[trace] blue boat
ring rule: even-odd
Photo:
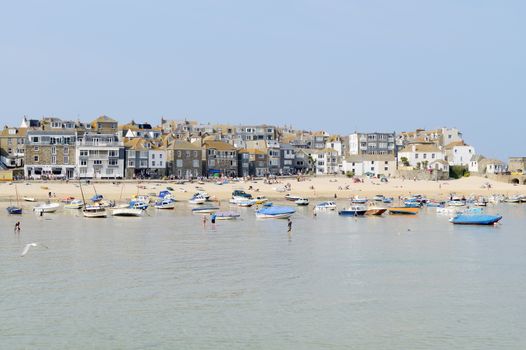
[[[382,202],[386,204],[389,204],[393,202],[393,198],[391,197],[385,197]]]
[[[14,215],[18,215],[22,214],[22,208],[13,206],[8,206],[7,209],[8,214]]]
[[[361,216],[365,215],[366,211],[367,211],[367,207],[359,205],[360,206],[352,206],[346,209],[345,209],[338,211],[338,214],[342,216],[351,216],[355,217],[357,216]]]
[[[461,215],[456,216],[449,221],[454,224],[469,225],[491,225],[496,223],[502,219],[502,216],[498,215]]]
[[[102,200],[103,198],[103,196],[99,194],[94,195],[91,199],[94,202],[98,202]]]
[[[159,198],[164,199],[164,197],[169,196],[171,196],[171,192],[167,190],[163,190],[162,192],[161,190],[158,196]]]
[[[129,204],[129,208],[145,210],[147,209],[149,205],[146,203],[142,201],[138,201],[132,200]]]
[[[256,211],[256,217],[261,218],[274,218],[283,219],[288,218],[293,214],[294,214],[296,210],[294,208],[285,206],[271,206],[269,207],[265,207],[261,209]]]
[[[273,206],[273,203],[271,202],[267,202],[263,204],[263,207],[269,207]]]

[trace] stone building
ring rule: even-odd
[[[165,146],[167,163],[166,162],[167,171],[167,175],[182,179],[189,179],[201,176],[203,172],[202,159],[203,161],[203,150],[199,145],[185,141],[175,140]]]

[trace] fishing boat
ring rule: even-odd
[[[302,197],[290,194],[285,195],[285,197],[286,200],[295,202],[297,200],[302,198]]]
[[[269,207],[265,207],[261,209],[256,211],[256,217],[262,219],[286,219],[293,215],[295,213],[295,209],[291,207],[283,206],[273,206]]]
[[[380,216],[387,211],[387,208],[379,207],[375,206],[372,206],[368,207],[366,212],[365,215],[378,216]]]
[[[490,225],[494,224],[498,222],[503,218],[499,215],[466,215],[462,214],[454,217],[449,220],[452,224],[467,225]]]
[[[107,211],[104,207],[96,205],[88,205],[90,206],[85,206],[83,210],[82,209],[83,215],[84,217],[89,218],[106,218],[107,216]]]
[[[235,212],[230,212],[230,211],[228,212],[217,212],[215,213],[217,221],[218,220],[232,220],[236,219],[240,217],[240,214]]]
[[[22,199],[25,201],[30,202],[35,202],[35,198],[33,197],[24,196]]]
[[[6,209],[9,215],[21,215],[22,213],[22,208],[19,203],[19,199],[17,187],[16,183],[15,182],[16,201],[16,206],[9,205]]]
[[[363,204],[367,203],[368,199],[366,197],[354,196],[355,197],[351,198],[351,203],[358,204]]]
[[[154,205],[155,208],[160,209],[174,209],[175,207],[176,202],[174,199],[168,198],[165,197],[165,198],[160,201],[156,202]]]
[[[407,207],[390,207],[392,208],[388,208],[389,213],[393,215],[415,215],[419,212],[419,208]]]
[[[37,206],[36,206],[32,209],[36,212],[49,213],[53,213],[57,211],[60,207],[60,204],[58,203],[49,203],[45,204],[41,204]]]
[[[191,204],[198,205],[204,204],[206,202],[206,198],[202,196],[198,195],[194,195],[188,202]]]
[[[315,210],[319,211],[324,210],[330,210],[332,211],[336,209],[336,203],[332,201],[326,201],[328,202],[323,202],[319,203],[315,206]]]
[[[64,206],[65,209],[79,209],[83,207],[84,206],[84,202],[82,200],[78,199],[75,199],[66,204]]]
[[[367,207],[362,205],[353,205],[348,208],[338,211],[338,214],[342,216],[364,216],[367,211]]]
[[[301,206],[305,206],[309,205],[309,199],[307,198],[300,198],[295,201],[295,203],[296,205]]]
[[[132,217],[135,217],[142,216],[144,212],[144,210],[135,208],[118,208],[112,210],[112,216]]]
[[[201,206],[203,207],[199,207],[192,209],[192,212],[195,213],[204,214],[213,213],[219,210],[219,207],[215,206]]]
[[[129,208],[139,209],[142,210],[146,210],[149,206],[149,204],[143,201],[139,200],[131,200],[129,204]]]

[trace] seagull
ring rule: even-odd
[[[37,242],[32,242],[34,243],[28,243],[24,248],[21,254],[21,257],[25,256],[28,252],[31,247],[36,247],[41,246],[47,249],[49,249],[48,247],[42,244]]]

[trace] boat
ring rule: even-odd
[[[439,207],[443,206],[444,203],[443,202],[433,201],[428,201],[426,204],[427,207]]]
[[[215,213],[217,221],[218,220],[233,220],[238,218],[239,216],[240,218],[240,214],[235,212],[230,212],[217,212]]]
[[[65,209],[79,209],[83,207],[84,206],[84,202],[82,200],[78,199],[75,199],[66,204],[64,206]]]
[[[142,202],[148,204],[151,202],[150,196],[146,195],[137,195],[139,194],[132,196],[132,201]]]
[[[368,207],[366,212],[365,215],[378,216],[380,216],[387,211],[387,208],[379,207],[375,206],[372,206]]]
[[[391,197],[385,197],[382,202],[385,204],[390,204],[395,200]]]
[[[302,198],[302,197],[290,194],[286,194],[288,195],[285,195],[285,199],[289,201],[295,201]]]
[[[256,200],[243,200],[245,201],[241,201],[237,202],[237,205],[241,207],[250,207],[257,203],[254,201]]]
[[[170,198],[172,197],[172,193],[168,190],[162,190],[164,191],[160,191],[158,197],[162,199],[164,199],[166,197],[170,197]]]
[[[19,203],[19,199],[17,187],[16,183],[15,182],[16,201],[16,206],[11,205],[6,208],[8,214],[13,215],[21,215],[22,213],[22,208]]]
[[[295,203],[296,205],[301,206],[305,206],[309,205],[309,199],[307,198],[300,198],[295,201]]]
[[[69,196],[67,197],[66,197],[62,199],[61,198],[61,202],[65,204],[69,204],[71,201],[75,200],[75,198],[70,196]]]
[[[103,198],[103,196],[99,194],[95,194],[92,198],[91,196],[91,201],[94,202],[98,202],[102,200]]]
[[[203,207],[199,207],[192,209],[193,214],[194,213],[199,213],[204,214],[213,213],[219,210],[219,207],[215,206],[201,206]]]
[[[509,203],[520,203],[521,201],[521,197],[517,195],[515,195],[513,196],[507,197],[504,201],[504,202]]]
[[[452,224],[467,225],[490,225],[494,224],[498,222],[503,218],[499,215],[466,215],[462,214],[454,217],[449,220]]]
[[[465,205],[465,201],[453,199],[454,200],[451,200],[446,203],[448,207],[449,206],[457,206],[455,207],[463,206]]]
[[[23,199],[24,201],[31,202],[35,202],[35,198],[33,197],[24,196]]]
[[[486,207],[488,203],[488,200],[484,197],[480,197],[476,200],[475,200],[473,204],[476,206],[482,207]]]
[[[232,193],[232,198],[237,197],[244,197],[246,199],[252,199],[252,195],[248,193],[247,193],[243,190],[234,190]]]
[[[436,207],[436,210],[437,214],[445,214],[447,215],[456,214],[454,215],[459,214],[463,211],[457,207],[449,207],[439,206],[441,207]]]
[[[145,212],[141,209],[133,208],[118,208],[112,210],[112,216],[134,217],[143,216],[141,215]]]
[[[367,207],[362,205],[353,205],[348,208],[338,211],[338,214],[342,216],[364,216],[367,211]]]
[[[197,196],[205,198],[205,200],[209,201],[208,200],[210,199],[210,195],[207,192],[203,191],[199,191],[197,192],[192,196],[195,197]]]
[[[129,208],[139,209],[141,210],[145,210],[147,209],[149,205],[145,202],[140,200],[131,200],[129,204]]]
[[[198,195],[193,197],[188,201],[190,204],[194,204],[198,205],[202,204],[206,202],[206,198]]]
[[[393,215],[415,215],[419,212],[419,208],[409,207],[390,207],[392,208],[388,208],[389,213]]]
[[[332,201],[326,201],[328,202],[323,202],[319,203],[315,206],[315,210],[335,210],[336,208],[336,203]]]
[[[85,206],[85,208],[81,211],[83,212],[83,216],[87,218],[106,218],[107,216],[107,211],[104,207],[96,205],[88,205],[90,206]]]
[[[154,205],[155,208],[160,209],[174,209],[175,207],[176,202],[174,199],[168,198],[165,197],[165,198],[160,201],[156,202]]]
[[[57,211],[59,209],[60,205],[59,203],[49,203],[45,204],[41,204],[37,206],[36,206],[32,209],[36,212],[49,213],[53,213]]]
[[[368,199],[366,197],[354,196],[355,197],[351,198],[351,203],[356,204],[363,204],[367,203]]]
[[[262,204],[268,201],[268,199],[264,196],[258,196],[256,197],[255,198],[256,204]]]
[[[373,201],[382,202],[384,200],[385,196],[380,194],[379,195],[375,195],[373,198]]]
[[[295,213],[295,209],[291,207],[283,206],[271,206],[269,207],[265,207],[261,209],[256,211],[256,216],[257,218],[266,219],[272,218],[273,219],[286,219],[293,215]]]
[[[421,203],[417,201],[407,200],[404,202],[405,207],[412,208],[419,208],[423,205]]]

